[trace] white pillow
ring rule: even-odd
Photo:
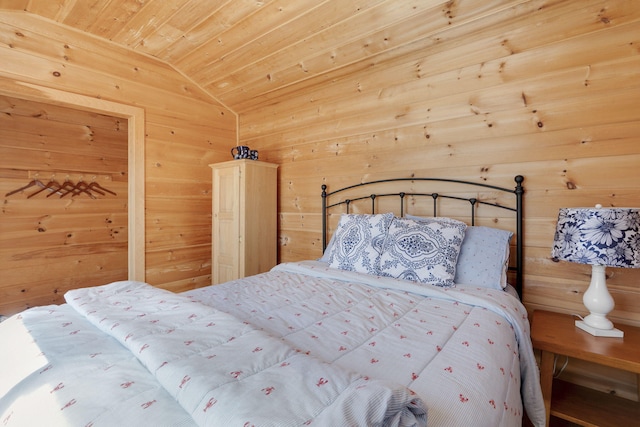
[[[400,218],[395,218],[389,228],[380,259],[380,274],[387,276],[443,287],[450,287],[454,285],[455,269],[460,250],[465,233],[466,225],[460,221],[452,222],[432,222],[426,223]]]
[[[330,256],[331,250],[334,244],[335,238],[336,233],[334,232],[329,241],[322,256],[317,260],[320,261],[328,263],[330,262]]]
[[[406,214],[403,218],[408,219],[423,223],[427,223],[438,222],[443,223],[464,224],[466,227],[466,223],[452,218],[446,217],[423,217]]]
[[[393,213],[368,215],[364,214],[343,214],[338,224],[328,256],[330,267],[371,274],[375,275],[379,274],[379,259],[388,227],[394,217]]]

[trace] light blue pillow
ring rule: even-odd
[[[395,218],[389,227],[380,259],[380,274],[386,276],[443,287],[450,287],[454,285],[455,269],[467,225],[459,221],[453,222],[421,222],[400,218]]]
[[[513,234],[512,232],[495,228],[482,226],[471,226],[466,229],[465,237],[462,244],[456,267],[455,283],[501,290],[507,287],[507,272],[510,249],[509,245]],[[406,215],[407,218],[426,223],[433,222],[445,222],[458,221],[454,219],[443,217],[421,217]]]
[[[507,270],[509,258],[509,246],[513,233],[509,231],[483,226],[467,227],[466,234],[458,260],[455,279],[455,283],[502,290],[507,286]]]
[[[388,228],[394,217],[393,213],[368,215],[364,214],[346,214],[342,215],[335,233],[332,238],[333,242],[328,250],[328,261],[331,267],[349,271],[353,271],[375,275],[379,274],[379,258]]]

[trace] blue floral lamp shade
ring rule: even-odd
[[[632,208],[603,208],[599,204],[594,208],[562,208],[559,212],[551,258],[584,264],[592,265],[591,282],[583,297],[583,303],[590,313],[581,321],[576,321],[576,326],[596,336],[623,337],[623,332],[615,328],[606,315],[614,308],[614,301],[607,289],[605,267],[640,268],[640,209]]]

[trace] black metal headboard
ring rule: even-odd
[[[376,203],[381,198],[396,197],[399,201],[399,215],[404,217],[407,197],[424,197],[432,199],[433,207],[433,216],[438,216],[439,201],[445,199],[465,202],[470,205],[470,225],[475,225],[476,219],[476,209],[481,205],[486,205],[513,212],[515,216],[516,231],[516,253],[515,266],[510,266],[508,270],[515,271],[515,287],[518,293],[522,298],[523,276],[523,201],[524,189],[522,185],[525,177],[518,175],[514,178],[516,185],[514,189],[507,188],[481,183],[460,180],[439,178],[400,178],[380,180],[352,185],[327,193],[327,185],[322,185],[322,247],[324,252],[327,245],[328,223],[328,216],[332,208],[343,206],[348,214],[351,206],[354,202],[370,199],[371,203],[371,214],[376,213]],[[411,185],[428,181],[434,183],[447,183],[460,184],[466,191],[477,192],[483,189],[495,190],[499,192],[510,193],[514,195],[513,202],[507,205],[499,203],[490,198],[484,200],[481,196],[470,197],[434,192],[395,191],[380,193],[371,193],[370,189],[378,185],[390,183],[411,183]],[[353,193],[354,191],[365,195],[346,198],[339,197],[348,192]]]

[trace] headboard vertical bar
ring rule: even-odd
[[[376,196],[375,194],[371,194],[372,205],[371,214],[375,214],[375,200]]]
[[[471,226],[474,226],[475,224],[475,210],[477,199],[473,198],[471,199],[469,199],[469,201],[471,205]]]
[[[516,232],[517,236],[516,251],[516,268],[517,266],[516,275],[516,289],[521,300],[522,300],[523,286],[523,229],[523,197],[524,189],[522,185],[524,178],[521,174],[515,177],[516,186],[515,190],[516,200]]]
[[[437,193],[433,193],[432,195],[433,201],[433,216],[436,217],[437,215],[437,201],[438,195]]]
[[[326,243],[327,237],[327,193],[326,191],[327,187],[324,183],[321,187],[322,191],[321,195],[322,197],[322,231],[323,229],[322,236],[322,246],[323,254],[327,246],[327,241]]]
[[[399,193],[400,199],[400,217],[404,217],[404,200],[405,194],[406,193],[403,192]]]

